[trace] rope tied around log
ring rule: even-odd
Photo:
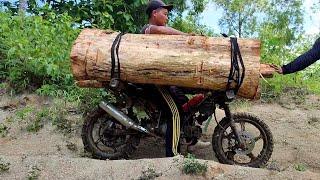
[[[227,84],[226,92],[229,92],[233,90],[235,96],[237,94],[243,82],[245,75],[245,67],[243,61],[238,43],[236,38],[231,37],[230,39],[231,45],[231,66]],[[233,83],[235,83],[235,87],[231,87],[232,82]],[[240,67],[239,65],[240,62]]]
[[[111,73],[111,79],[120,79],[120,67],[119,52],[119,48],[122,36],[125,34],[125,33],[120,32],[116,37],[112,45],[111,50],[111,62],[112,66]],[[117,60],[117,65],[116,63]]]

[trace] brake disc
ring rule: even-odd
[[[239,136],[244,144],[245,144],[245,147],[243,148],[239,148],[235,149],[235,152],[238,154],[242,155],[246,155],[252,152],[255,146],[254,136],[249,132],[247,131],[241,131],[240,133],[239,131]]]

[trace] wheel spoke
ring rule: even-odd
[[[227,151],[226,154],[227,158],[230,160],[234,161],[234,157],[236,153],[233,151]]]
[[[269,159],[273,149],[272,148],[273,144],[272,139],[272,135],[269,129],[265,123],[259,119],[253,116],[245,114],[237,114],[233,116],[234,118],[234,122],[236,125],[234,128],[234,124],[231,124],[230,119],[223,119],[224,121],[220,123],[228,125],[224,127],[226,130],[219,128],[217,132],[215,132],[213,140],[217,145],[214,150],[215,150],[217,158],[223,160],[222,162],[226,162],[246,166],[251,166],[258,167],[263,165]],[[242,142],[241,144],[237,142],[234,131],[237,130]]]
[[[260,135],[254,138],[253,137],[254,142],[256,142],[260,140],[261,139],[262,139],[261,133]]]
[[[245,122],[240,122],[241,130],[241,131],[245,131]]]
[[[95,144],[96,145],[101,142],[101,138],[100,136],[98,140],[94,142]]]
[[[258,158],[251,152],[252,153],[247,154],[247,156],[251,159],[250,162],[252,162]]]

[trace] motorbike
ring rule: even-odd
[[[154,85],[144,85],[134,84],[126,82],[116,81],[115,85],[107,87],[108,92],[112,93],[114,98],[113,102],[101,101],[98,107],[86,116],[83,126],[82,133],[82,138],[85,150],[91,153],[94,158],[103,159],[116,159],[129,158],[132,153],[138,148],[141,138],[148,136],[164,139],[167,127],[167,123],[172,122],[172,113],[167,103],[160,92],[158,87]],[[226,164],[233,164],[254,167],[260,167],[265,165],[270,158],[273,150],[273,138],[269,127],[260,118],[248,113],[231,113],[230,108],[230,104],[236,97],[233,91],[198,90],[197,94],[201,94],[200,98],[191,98],[188,103],[188,108],[185,108],[185,115],[180,117],[180,143],[189,144],[194,144],[202,135],[202,129],[198,124],[214,116],[217,124],[212,133],[212,147],[215,155],[219,162]],[[215,113],[217,108],[223,109],[225,116],[219,122]],[[145,116],[139,118],[141,112]]]

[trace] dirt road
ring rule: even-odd
[[[252,113],[265,121],[271,129],[274,139],[274,149],[272,157],[266,168],[286,173],[290,172],[294,173],[301,171],[320,173],[320,96],[311,95],[306,97],[302,103],[293,103],[285,98],[276,103],[248,102],[241,102],[234,106],[234,111],[243,111]],[[83,152],[83,148],[80,136],[81,125],[73,133],[66,136],[56,131],[54,127],[49,123],[44,126],[38,133],[31,133],[22,128],[23,124],[13,122],[6,137],[0,137],[0,155],[8,159],[18,157],[23,159],[36,157],[51,158],[49,157],[70,158],[80,158],[88,156]],[[18,109],[28,106],[35,106],[40,107],[48,104],[48,100],[42,98],[40,101],[36,95],[25,95],[12,98],[1,96],[0,107],[0,123],[8,121],[9,117],[15,116]],[[155,140],[151,138],[147,138],[142,141],[137,151],[131,159],[154,158],[160,158],[164,157],[164,142]],[[205,149],[194,151],[197,158],[207,160],[215,160],[211,146]],[[204,140],[211,141],[211,135],[216,122],[212,122],[203,138]],[[16,171],[15,169],[22,165],[12,165],[12,172]],[[222,118],[222,111],[218,111],[218,119]],[[28,101],[24,101],[27,97]]]

